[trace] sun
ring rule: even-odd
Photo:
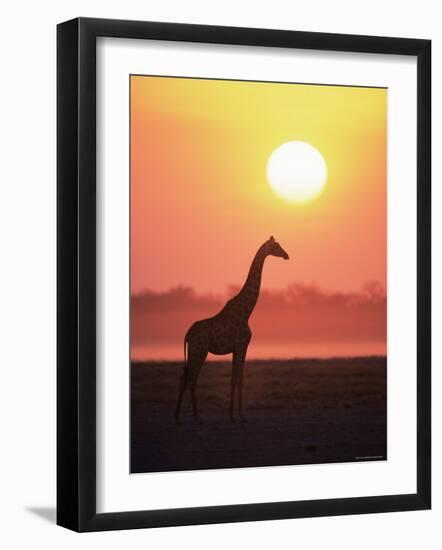
[[[321,153],[315,147],[308,143],[300,141],[291,141],[282,144],[276,148],[270,156],[267,165],[267,176],[271,187],[277,196],[286,201],[293,203],[305,203],[314,199],[322,192],[327,180],[327,165]]]

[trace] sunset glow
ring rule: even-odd
[[[267,175],[270,185],[278,196],[289,202],[302,203],[308,202],[320,194],[326,182],[327,174],[327,169],[325,161],[320,152],[310,144],[298,141],[291,141],[281,145],[271,154],[267,166]]]
[[[131,76],[131,289],[133,310],[132,327],[136,339],[131,348],[157,346],[163,356],[181,354],[182,334],[195,319],[216,313],[216,308],[243,283],[256,250],[272,234],[290,255],[290,263],[267,259],[261,285],[268,301],[259,302],[251,320],[266,343],[266,357],[293,341],[297,345],[286,353],[293,355],[328,349],[324,339],[330,333],[340,354],[352,353],[349,338],[361,353],[386,352],[386,220],[387,89],[144,76]],[[183,310],[173,306],[174,289],[190,289],[185,303],[192,305]],[[316,335],[303,332],[303,323],[296,316],[297,307],[304,307],[308,327],[318,326]],[[348,325],[339,332],[333,319],[341,319],[344,306]],[[311,289],[307,295],[298,290],[293,301],[288,290],[296,285]],[[149,308],[141,309],[140,300],[147,291]],[[314,307],[306,307],[305,300],[316,300]]]

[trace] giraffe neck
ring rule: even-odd
[[[241,303],[241,314],[247,318],[251,315],[259,297],[263,267],[266,256],[262,246],[256,254],[253,260],[246,280],[240,292],[238,293],[237,298]]]

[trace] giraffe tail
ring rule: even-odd
[[[187,363],[186,345],[188,345],[187,334],[186,335],[184,339],[184,369],[186,369]]]
[[[187,359],[188,359],[186,351],[186,345],[188,349],[188,344],[187,333],[184,339],[184,359],[183,372],[182,379],[186,384],[187,380],[187,369],[188,363]]]

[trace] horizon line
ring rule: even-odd
[[[255,358],[247,359],[245,363],[256,362],[267,362],[271,361],[276,362],[305,361],[323,361],[321,362],[336,360],[349,360],[372,359],[388,359],[388,354],[369,354],[367,355],[335,355],[323,357],[307,356],[304,357],[296,356],[285,358],[277,358],[273,357],[261,358]],[[183,359],[136,359],[130,358],[130,364],[145,363],[184,363]],[[206,359],[205,363],[231,362],[231,359],[215,359]],[[226,354],[227,357],[230,354]]]

